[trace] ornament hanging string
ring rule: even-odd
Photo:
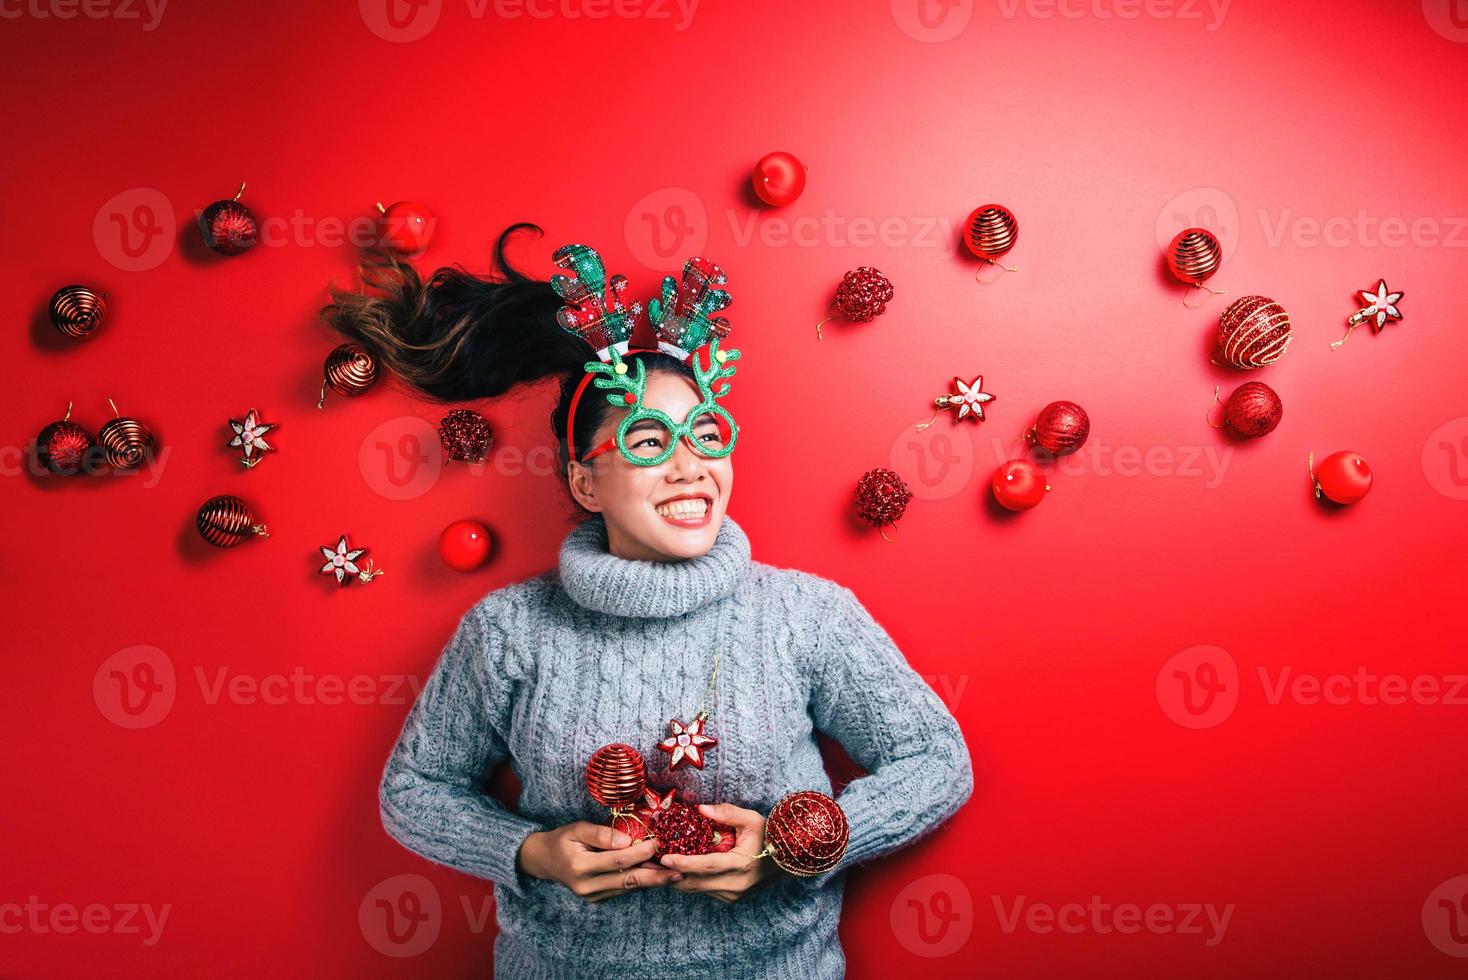
[[[1209,295],[1223,295],[1226,291],[1222,289],[1215,289],[1206,286],[1201,283],[1191,283],[1191,288],[1184,293],[1183,304],[1187,309],[1197,309],[1201,307]],[[1199,300],[1195,303],[1190,301],[1194,298]]]
[[[1205,422],[1211,427],[1222,430],[1223,426],[1221,423],[1215,424],[1212,420],[1214,406],[1222,404],[1219,398],[1219,392],[1222,386],[1216,384],[1213,399],[1205,413]]]

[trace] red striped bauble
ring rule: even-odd
[[[850,837],[850,827],[844,812],[836,801],[827,795],[812,790],[786,794],[770,811],[765,824],[765,837],[768,852],[779,867],[796,876],[813,876],[829,871],[837,865],[847,849]]]
[[[1289,315],[1279,303],[1265,296],[1251,295],[1238,298],[1220,314],[1217,333],[1218,356],[1227,363],[1239,369],[1255,369],[1271,364],[1284,355],[1291,339],[1292,331]]]
[[[641,799],[646,785],[645,763],[639,751],[630,745],[614,743],[602,747],[592,754],[585,771],[585,781],[592,798],[599,804],[614,809],[630,806]]]
[[[249,507],[241,498],[231,495],[221,495],[209,499],[200,508],[196,517],[196,527],[203,540],[212,545],[223,549],[236,546],[253,536],[269,537],[268,531],[263,524],[257,524]]]
[[[74,339],[80,339],[90,336],[101,324],[107,309],[106,294],[98,292],[86,286],[73,284],[63,287],[54,294],[48,304],[48,316],[53,325],[61,334]]]
[[[378,378],[378,367],[376,359],[366,348],[354,343],[343,343],[330,352],[323,365],[323,382],[318,408],[323,408],[327,388],[344,397],[355,397],[364,393],[374,386]]]
[[[1009,208],[996,204],[985,204],[974,210],[967,219],[964,237],[965,244],[976,257],[988,261],[993,261],[1007,253],[1017,241],[1018,227],[1017,220]]]
[[[1182,231],[1171,241],[1167,253],[1167,260],[1171,273],[1183,282],[1192,285],[1200,285],[1214,274],[1222,263],[1222,249],[1218,240],[1211,232],[1201,228],[1190,228]]]
[[[135,419],[116,415],[116,406],[112,405],[116,417],[104,425],[98,434],[97,441],[102,450],[109,465],[117,469],[134,469],[146,463],[154,454],[156,446],[155,438],[147,426]]]

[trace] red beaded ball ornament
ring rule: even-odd
[[[1028,441],[1055,456],[1066,455],[1081,448],[1088,436],[1090,425],[1088,415],[1080,405],[1069,401],[1056,401],[1042,409],[1035,423],[1025,435]]]
[[[219,548],[228,548],[236,546],[253,536],[269,537],[266,525],[257,524],[248,505],[241,498],[231,495],[220,495],[207,500],[200,508],[196,517],[196,529],[206,542]]]
[[[894,471],[884,468],[876,468],[863,475],[858,482],[856,490],[856,503],[859,516],[873,526],[884,529],[895,522],[901,518],[913,494],[901,477]]]
[[[1274,390],[1262,382],[1250,382],[1240,386],[1230,395],[1225,404],[1224,416],[1225,422],[1233,431],[1246,438],[1256,438],[1272,432],[1282,419],[1282,401]]]
[[[1042,471],[1035,463],[1024,459],[1006,461],[995,472],[992,482],[992,489],[995,499],[1008,510],[1018,512],[1028,510],[1038,505],[1050,489]]]
[[[489,421],[478,412],[467,409],[454,409],[444,417],[439,428],[440,441],[450,460],[466,462],[483,462],[492,446],[493,434]]]
[[[585,769],[585,783],[592,797],[597,803],[615,810],[630,806],[642,799],[646,783],[646,770],[644,760],[636,748],[622,743],[614,743],[598,749],[592,756]]]
[[[79,424],[70,421],[72,406],[69,402],[67,411],[63,419],[50,423],[37,435],[34,448],[37,462],[51,473],[65,476],[76,475],[85,467],[95,444],[93,436]]]
[[[1220,316],[1217,331],[1218,356],[1225,362],[1238,369],[1255,369],[1275,362],[1286,353],[1292,334],[1290,317],[1280,304],[1267,297],[1252,295],[1239,298],[1229,305]]]
[[[48,305],[49,320],[59,332],[70,338],[81,339],[91,335],[101,324],[107,310],[106,295],[83,285],[68,285],[57,291],[51,298]]]
[[[823,324],[840,316],[852,322],[861,323],[869,322],[883,313],[894,294],[892,283],[875,267],[863,266],[846,273],[836,291],[835,302],[838,312],[820,321],[817,326],[818,338]]]
[[[820,792],[804,791],[790,794],[782,798],[769,813],[765,826],[766,851],[782,869],[796,876],[813,876],[829,871],[837,865],[847,849],[850,837],[850,827],[844,811],[834,799]]]
[[[323,383],[317,408],[323,408],[327,389],[345,397],[356,397],[371,389],[378,379],[378,363],[369,351],[356,343],[343,343],[330,352],[323,365]]]
[[[649,786],[644,792],[643,803],[633,814],[647,829],[647,834],[658,840],[653,860],[665,854],[698,855],[727,852],[733,848],[737,838],[734,828],[708,818],[695,806],[677,799],[677,790],[659,791]]]
[[[1373,476],[1370,468],[1358,453],[1351,451],[1341,451],[1328,456],[1316,467],[1313,461],[1313,452],[1310,457],[1311,476],[1317,499],[1324,498],[1341,505],[1351,505],[1362,499],[1372,487]]]
[[[255,245],[258,240],[258,227],[254,215],[239,200],[247,185],[243,182],[233,199],[216,201],[203,211],[199,219],[199,226],[206,246],[220,255],[233,256],[243,253]]]

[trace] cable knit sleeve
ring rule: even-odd
[[[816,888],[847,867],[906,846],[950,817],[970,797],[973,787],[972,764],[958,724],[929,685],[910,666],[894,642],[849,589],[837,585],[820,628],[812,667],[810,708],[815,727],[837,740],[867,774],[852,781],[837,798],[851,825],[850,844],[838,867],[822,875],[800,880]]]
[[[480,789],[480,780],[507,755],[505,735],[511,714],[513,684],[502,669],[506,646],[502,630],[480,604],[466,613],[409,714],[385,768],[380,789],[380,811],[385,830],[402,845],[425,858],[508,888],[522,896],[532,880],[517,868],[518,849],[529,834],[545,828],[510,811]]]

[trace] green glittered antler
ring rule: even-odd
[[[737,372],[732,362],[740,359],[740,353],[737,349],[721,350],[719,346],[720,338],[715,337],[709,345],[707,367],[700,365],[696,351],[691,357],[690,361],[702,398],[699,408],[707,410],[715,407],[715,400],[727,394],[731,387],[726,379],[730,378]],[[724,382],[717,391],[713,390],[713,385],[720,380]]]
[[[645,368],[641,361],[635,361],[635,374],[629,373],[628,364],[614,345],[610,350],[611,362],[586,362],[586,371],[595,375],[593,383],[596,387],[613,391],[606,398],[612,405],[620,407],[635,405],[634,415],[642,411],[641,405],[645,386]]]

